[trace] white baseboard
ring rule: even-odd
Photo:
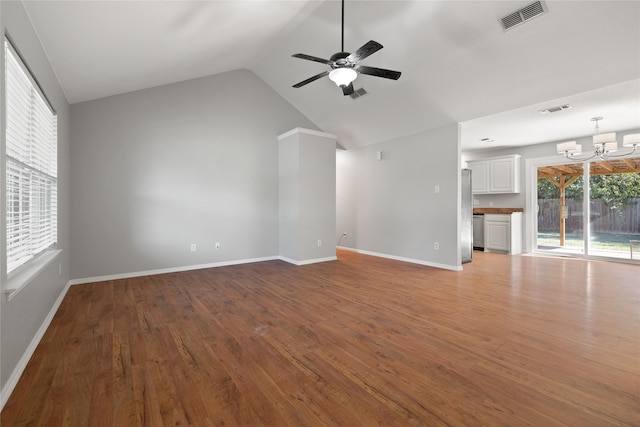
[[[2,410],[18,382],[26,367],[29,361],[36,349],[40,341],[46,332],[69,288],[72,283],[68,282],[65,286],[38,330],[8,379],[5,385],[0,392],[0,411]]]
[[[282,259],[276,255],[272,257],[267,257],[246,259],[194,265],[169,268],[135,272],[100,276],[76,279],[71,280],[69,284],[74,285],[124,279],[147,276],[162,274],[179,272],[202,269],[236,265],[275,260]]]
[[[346,247],[338,247],[339,249],[358,253],[373,256],[416,264],[455,271],[462,271],[462,266],[456,266],[445,264],[436,263],[415,259],[402,257],[381,253],[357,249]]]
[[[317,263],[337,260],[336,256],[321,258],[307,260],[299,261],[294,260],[290,258],[279,256],[278,259],[286,262],[289,263],[299,266]]]

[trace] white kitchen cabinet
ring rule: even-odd
[[[468,162],[468,166],[471,171],[472,193],[474,194],[485,193],[489,193],[489,161],[476,161],[474,162]]]
[[[511,155],[481,160],[467,161],[468,168],[472,170],[472,192],[475,194],[491,194],[520,193],[520,170],[521,156],[517,155]]]
[[[501,252],[511,254],[518,254],[522,252],[522,212],[516,212],[511,214],[485,214],[484,223],[484,247],[486,252]]]
[[[508,156],[510,157],[496,158],[491,160],[489,169],[490,175],[490,193],[520,193],[519,183],[520,169],[519,171],[520,156]]]

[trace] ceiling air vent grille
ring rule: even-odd
[[[363,88],[359,88],[361,89],[357,89],[352,93],[350,95],[352,99],[356,99],[362,96],[367,94],[366,90]]]
[[[541,15],[545,13],[546,11],[544,4],[540,0],[530,4],[521,9],[506,16],[500,19],[504,30],[508,30],[529,20],[533,18]]]
[[[504,29],[507,30],[523,22],[524,22],[519,12],[515,12],[501,19],[502,23]]]
[[[525,21],[533,18],[539,15],[544,13],[545,11],[540,1],[536,1],[520,10],[520,14],[521,13]]]
[[[564,104],[559,106],[547,108],[547,109],[538,110],[538,113],[542,114],[546,114],[553,113],[561,111],[572,108],[572,106],[568,104]]]

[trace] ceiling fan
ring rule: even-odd
[[[381,44],[372,40],[366,43],[355,52],[351,53],[344,51],[344,0],[342,0],[342,26],[341,51],[332,55],[329,60],[300,53],[292,54],[293,57],[317,62],[328,65],[331,69],[318,74],[294,85],[291,87],[298,88],[328,75],[331,80],[338,86],[341,87],[344,95],[350,95],[354,93],[353,81],[357,78],[358,74],[362,74],[396,80],[400,77],[401,72],[385,69],[365,66],[358,64],[364,59],[384,47]]]

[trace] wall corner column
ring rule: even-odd
[[[336,136],[322,132],[301,128],[297,128],[278,136],[279,144],[279,255],[283,260],[299,265],[332,260],[336,259],[335,237],[336,229]]]

